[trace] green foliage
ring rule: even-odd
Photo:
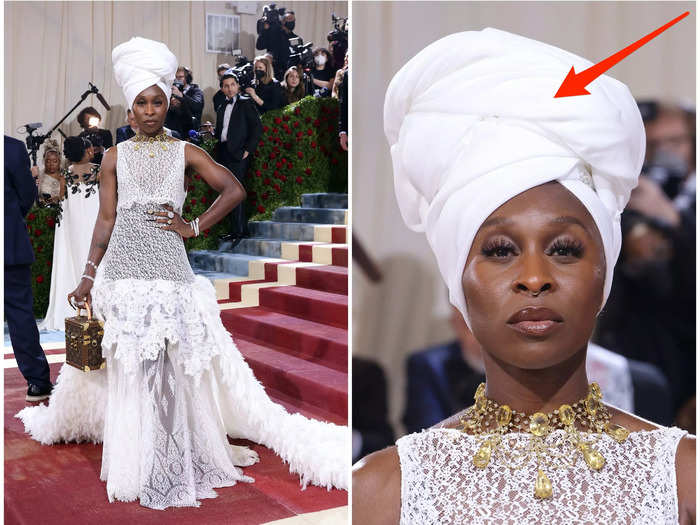
[[[263,132],[246,181],[248,192],[248,208],[250,220],[269,220],[276,208],[283,206],[300,206],[302,193],[333,192],[347,192],[347,153],[340,148],[338,137],[338,119],[339,105],[336,99],[307,97],[280,110],[266,112],[262,119]]]
[[[217,193],[203,180],[201,176],[195,173],[190,173],[188,176],[188,191],[183,208],[183,217],[186,221],[190,221],[204,213],[211,205],[217,197]],[[200,237],[185,239],[185,246],[187,250],[210,250],[218,248],[218,237],[227,233],[229,228],[228,220],[225,218],[211,228],[200,231]],[[214,149],[217,141],[213,139],[204,140],[201,146],[210,156],[214,157]]]
[[[250,220],[269,220],[274,212],[280,206],[300,206],[302,193],[337,192],[347,192],[348,182],[348,154],[339,147],[338,124],[339,105],[336,99],[307,97],[282,109],[265,113],[262,118],[263,132],[252,160],[246,180],[248,215]],[[202,214],[216,198],[216,194],[198,174],[191,174],[187,197],[183,211],[184,218],[189,221]],[[218,248],[218,237],[229,232],[229,219],[225,218],[211,229],[200,233],[198,238],[187,239],[185,243],[187,250],[209,250]],[[216,141],[210,140],[201,145],[213,158]]]
[[[35,260],[31,268],[32,276],[33,306],[34,315],[39,318],[44,316],[48,308],[50,291],[55,225],[60,212],[60,208],[39,207],[35,205],[30,211],[26,218],[28,232],[35,256]]]

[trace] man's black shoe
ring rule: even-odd
[[[50,384],[49,386],[42,388],[30,383],[27,392],[25,399],[32,402],[40,401],[49,398],[53,389],[53,385]]]

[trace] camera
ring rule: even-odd
[[[347,47],[348,37],[347,22],[347,18],[338,17],[334,14],[332,14],[331,17],[333,28],[328,34],[327,37],[328,42],[334,42],[345,43]]]
[[[276,4],[272,3],[263,7],[263,15],[257,22],[257,34],[261,34],[265,29],[263,24],[267,24],[271,27],[276,26],[281,26],[281,21],[286,12],[285,7],[277,8]]]
[[[173,86],[177,87],[181,92],[184,91],[184,83],[181,82],[177,80],[176,79],[173,83]]]
[[[241,91],[243,91],[249,87],[255,87],[255,73],[253,64],[244,56],[239,56],[236,62],[236,66],[231,69],[236,76]]]
[[[287,68],[292,67],[299,67],[305,70],[309,70],[313,68],[314,64],[314,59],[312,50],[313,46],[313,42],[309,42],[306,44],[301,44],[301,38],[295,38],[289,39],[290,47],[290,53]]]
[[[641,171],[642,175],[646,176],[658,184],[670,199],[674,199],[680,192],[684,181],[687,175],[687,170],[683,159],[671,153],[660,150],[649,160],[644,165]]]

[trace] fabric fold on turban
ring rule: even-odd
[[[625,84],[607,76],[600,76],[587,87],[591,95],[553,98],[572,65],[577,73],[593,65],[587,60],[553,46],[493,28],[449,35],[426,47],[401,68],[388,87],[384,109],[384,128],[391,150],[396,197],[404,221],[414,231],[425,232],[449,291],[451,303],[457,307],[469,324],[461,277],[474,238],[483,221],[502,204],[524,191],[550,181],[559,181],[583,203],[596,223],[604,245],[606,268],[603,307],[610,291],[614,266],[621,248],[620,216],[639,177],[645,151],[644,126],[636,103]]]
[[[112,52],[113,69],[117,84],[122,88],[127,102],[127,107],[131,109],[137,95],[145,89],[155,84],[165,93],[167,104],[169,105],[171,91],[178,65],[177,59],[164,43],[140,37],[133,37],[128,41],[116,46]]]

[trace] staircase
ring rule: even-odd
[[[276,210],[271,221],[250,222],[249,227],[252,237],[242,240],[234,249],[229,241],[222,243],[216,251],[192,251],[189,255],[194,271],[212,279],[217,292],[223,323],[233,336],[239,349],[272,399],[294,412],[300,412],[306,416],[347,425],[348,357],[348,231],[347,194],[308,194],[302,196],[302,207],[283,207]]]

